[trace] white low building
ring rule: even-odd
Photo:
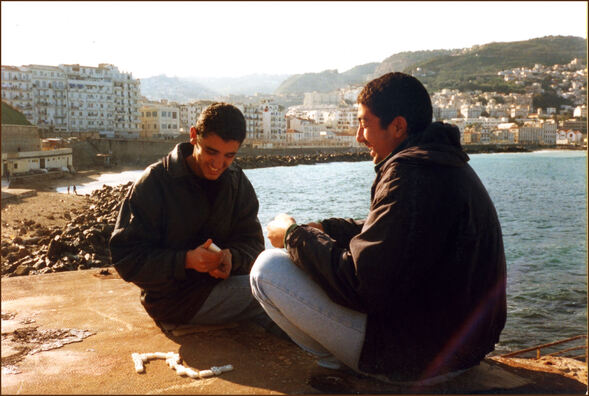
[[[53,170],[69,171],[73,170],[72,159],[72,148],[61,148],[59,149],[40,151],[17,152],[7,153],[2,153],[2,177],[18,175],[39,171],[41,172]]]

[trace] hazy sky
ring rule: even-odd
[[[55,65],[76,63],[87,66],[110,63],[140,79],[161,74],[182,77],[236,77],[254,73],[277,74],[292,74],[336,69],[343,72],[355,66],[371,62],[380,62],[389,56],[402,51],[461,48],[493,42],[518,41],[550,35],[571,35],[587,38],[587,1],[465,2],[250,2],[60,2],[2,1],[1,6],[1,65],[19,66],[29,64]]]

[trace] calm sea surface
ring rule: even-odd
[[[498,353],[516,350],[573,336],[587,333],[587,248],[586,243],[587,221],[587,153],[582,151],[542,151],[529,153],[473,154],[470,162],[487,188],[495,204],[502,225],[508,272],[508,320],[497,348]],[[368,213],[371,185],[375,175],[372,162],[343,162],[244,170],[257,192],[260,203],[259,217],[263,227],[279,212],[289,213],[300,223],[331,217],[364,218]],[[104,174],[97,182],[77,187],[79,193],[88,193],[104,184],[115,185],[136,179],[142,171],[131,171],[118,174]],[[65,192],[65,186],[57,191]]]

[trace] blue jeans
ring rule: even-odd
[[[281,249],[269,249],[259,255],[250,273],[252,293],[270,317],[279,326],[303,349],[319,358],[334,357],[352,369],[358,371],[358,363],[365,337],[366,315],[337,304],[332,301],[318,284],[292,262],[288,253]]]
[[[248,275],[231,276],[217,284],[213,289],[197,313],[190,322],[190,324],[204,324],[208,325],[217,324],[223,324],[251,319],[255,321],[269,321],[264,311],[252,294]]]

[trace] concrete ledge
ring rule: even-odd
[[[32,196],[36,195],[36,191],[31,189],[6,188],[2,188],[1,193],[1,201],[6,202],[14,200],[19,198],[23,198]]]
[[[294,394],[329,393],[577,393],[585,387],[578,382],[557,376],[528,376],[526,370],[513,371],[507,366],[490,360],[444,384],[423,388],[389,385],[345,371],[334,371],[318,367],[314,359],[293,343],[274,336],[252,323],[230,324],[226,326],[202,326],[178,332],[163,332],[145,312],[139,301],[139,288],[119,278],[112,268],[107,271],[96,269],[1,279],[2,315],[2,359],[1,394],[138,394],[153,393],[182,394]],[[145,364],[145,373],[136,374],[131,356],[135,352],[178,352],[185,366],[201,370],[232,363],[234,370],[212,378],[194,379],[179,376],[167,366],[164,360],[153,360]],[[93,335],[62,346],[32,354],[32,350],[41,344],[34,339],[27,339],[26,334],[55,333],[68,330],[78,334],[88,331]],[[560,387],[554,388],[555,378]]]

